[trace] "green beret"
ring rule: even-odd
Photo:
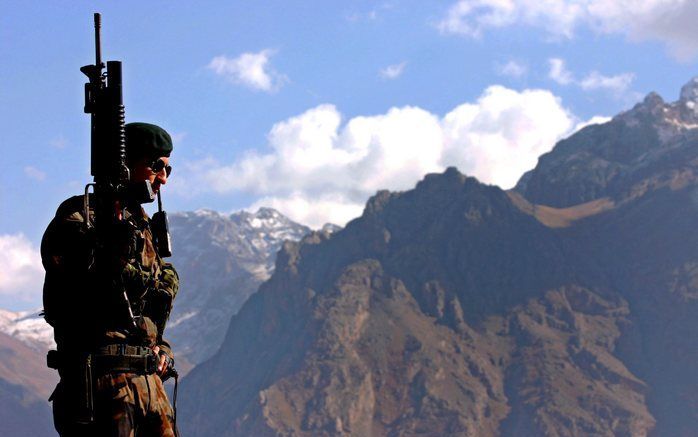
[[[170,136],[165,130],[158,126],[153,124],[138,122],[125,124],[127,158],[130,163],[144,157],[149,159],[153,159],[159,157],[169,157],[173,147],[172,141]]]

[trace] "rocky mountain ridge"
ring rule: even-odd
[[[514,189],[532,203],[560,208],[578,205],[604,196],[616,202],[634,199],[645,192],[662,186],[687,184],[692,182],[692,151],[684,145],[698,140],[698,81],[693,79],[682,87],[679,100],[668,104],[657,93],[651,93],[631,109],[616,116],[608,123],[588,126],[570,137],[559,142],[554,150],[541,156],[535,169],[525,173]]]
[[[687,101],[666,105],[650,94],[643,103],[605,124],[586,128],[560,143],[508,193],[451,170],[427,176],[412,190],[399,193],[380,192],[368,201],[363,215],[335,234],[313,233],[297,244],[286,243],[278,256],[275,272],[234,316],[220,352],[196,368],[182,383],[183,430],[192,436],[308,436],[391,435],[536,436],[603,435],[607,436],[690,435],[698,428],[696,412],[698,341],[693,334],[698,328],[698,233],[693,232],[698,218],[698,140]],[[681,94],[691,96],[694,81]]]
[[[256,213],[242,211],[228,215],[209,210],[171,214],[170,225],[173,241],[173,256],[169,261],[177,268],[180,278],[180,290],[165,335],[173,344],[181,361],[196,364],[213,354],[219,347],[230,319],[262,282],[268,278],[273,270],[276,254],[285,240],[300,240],[311,229],[292,221],[274,209],[261,207]]]

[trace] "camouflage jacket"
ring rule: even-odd
[[[75,196],[62,203],[44,234],[41,245],[42,262],[46,271],[43,294],[45,319],[54,329],[54,336],[59,350],[68,353],[89,352],[100,346],[117,343],[125,343],[152,347],[157,345],[172,358],[171,349],[162,336],[179,286],[179,278],[173,266],[160,258],[154,245],[147,215],[139,205],[124,209],[124,218],[135,226],[135,245],[128,259],[122,259],[115,271],[114,276],[120,276],[121,290],[125,290],[137,323],[134,329],[123,294],[111,289],[95,270],[93,256],[96,245],[94,231],[86,229],[82,196]],[[90,211],[90,221],[94,220],[93,211]]]

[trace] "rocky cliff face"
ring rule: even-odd
[[[698,220],[698,148],[689,99],[668,105],[652,94],[643,103],[604,125],[589,127],[561,142],[510,193],[481,183],[452,169],[428,176],[412,190],[400,193],[380,192],[368,202],[363,215],[336,234],[313,233],[299,244],[285,244],[277,259],[276,271],[233,319],[220,351],[185,378],[180,411],[185,432],[192,436],[275,435],[462,435],[466,436],[689,435],[697,429],[698,339],[698,233],[693,231]],[[691,84],[681,94],[690,97]]]
[[[605,124],[588,126],[572,136],[559,142],[554,150],[540,157],[537,167],[523,176],[514,189],[532,203],[560,207],[569,207],[606,196],[618,201],[638,196],[649,190],[672,184],[684,183],[683,179],[689,176],[691,168],[692,149],[685,144],[694,144],[698,138],[698,83],[694,78],[683,87],[678,102],[666,103],[658,94],[652,93],[630,110],[620,114]]]
[[[173,214],[170,220],[173,243],[173,256],[170,260],[177,269],[181,278],[180,289],[165,335],[173,344],[181,362],[196,364],[211,356],[219,347],[231,317],[270,275],[273,270],[276,254],[285,240],[299,241],[310,229],[292,221],[275,210],[262,207],[257,213],[240,212],[229,215],[207,210]]]

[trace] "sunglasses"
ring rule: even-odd
[[[172,166],[168,165],[166,165],[164,160],[162,159],[158,159],[154,161],[149,165],[149,166],[151,170],[154,174],[158,174],[164,169],[167,177],[169,177],[172,171]]]

